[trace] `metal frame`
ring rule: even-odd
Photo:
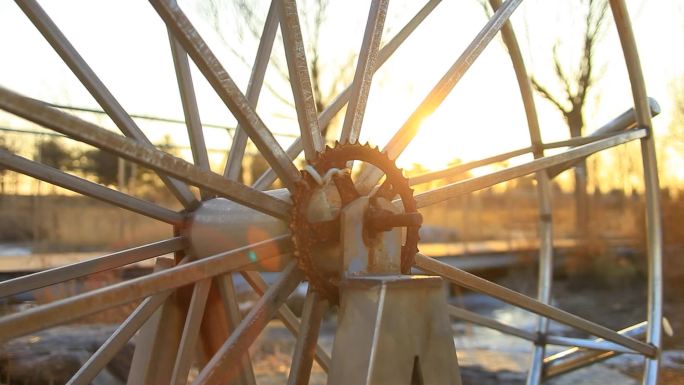
[[[535,300],[418,253],[415,267],[461,286],[478,291],[537,314],[539,320],[534,334],[449,305],[448,312],[454,317],[528,340],[535,344],[527,384],[534,385],[545,379],[621,353],[644,355],[647,361],[643,384],[656,385],[661,342],[662,314],[662,243],[658,180],[651,117],[660,112],[658,104],[647,97],[632,29],[624,0],[609,0],[632,84],[634,107],[586,137],[543,144],[529,77],[509,19],[522,0],[489,0],[495,13],[384,148],[391,159],[398,157],[418,131],[422,117],[436,110],[492,39],[501,32],[516,75],[528,123],[530,146],[410,179],[412,186],[464,173],[471,169],[531,153],[535,159],[523,164],[443,186],[415,195],[420,208],[534,173],[538,188],[539,224],[539,288]],[[441,2],[430,0],[385,46],[379,47],[389,0],[372,0],[353,82],[321,113],[315,109],[295,0],[273,0],[269,9],[246,94],[241,92],[174,0],[149,0],[167,27],[194,163],[189,163],[155,149],[136,124],[35,0],[17,0],[17,4],[126,136],[120,136],[41,102],[0,87],[0,109],[155,170],[185,209],[177,212],[0,150],[0,163],[7,168],[181,228],[201,205],[187,185],[199,187],[202,201],[217,195],[267,215],[275,222],[289,220],[290,206],[285,193],[263,193],[278,177],[290,191],[302,176],[292,161],[304,150],[306,159],[313,160],[326,144],[319,131],[348,103],[340,142],[357,142],[373,75]],[[307,293],[302,319],[298,319],[283,302],[304,277],[290,256],[289,234],[275,234],[269,239],[210,255],[192,255],[192,238],[180,233],[172,238],[0,283],[1,298],[170,253],[179,253],[174,267],[168,259],[157,258],[158,269],[148,275],[0,318],[0,342],[73,320],[98,311],[142,299],[137,308],[71,380],[72,384],[89,383],[135,332],[165,324],[178,349],[169,353],[170,361],[154,369],[174,384],[186,384],[197,341],[204,337],[207,314],[222,313],[214,322],[231,324],[231,333],[201,370],[195,384],[215,383],[238,374],[242,384],[255,383],[247,349],[271,318],[276,317],[298,338],[288,384],[306,384],[314,359],[326,372],[331,365],[330,357],[317,343],[317,334],[327,305],[314,290]],[[647,322],[617,332],[551,306],[553,247],[552,213],[549,180],[588,155],[635,140],[640,140],[645,182],[649,279]],[[279,24],[281,29],[301,136],[287,149],[282,149],[255,110]],[[224,176],[211,172],[187,57],[191,58],[239,123],[228,155]],[[237,182],[248,137],[272,167],[250,187]],[[239,271],[261,298],[245,318],[240,320],[231,274]],[[594,340],[548,335],[549,318],[601,338]],[[269,287],[256,270],[270,258],[286,266],[277,282]],[[368,166],[360,171],[359,191],[370,191],[382,177],[380,171]],[[175,291],[192,284],[188,304],[180,305],[173,300]],[[574,347],[568,351],[545,358],[545,346],[550,344]],[[239,232],[248,225],[226,221],[220,226]],[[214,285],[220,293],[219,308],[213,305],[211,291]],[[559,155],[545,156],[544,150],[569,147]],[[162,310],[176,315],[168,322],[155,315]],[[137,353],[136,365],[145,365],[145,353]],[[164,344],[154,333],[149,335],[150,344]],[[637,339],[646,329],[646,342]]]

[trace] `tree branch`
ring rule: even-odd
[[[554,97],[551,93],[532,76],[530,79],[533,87],[540,95],[550,102],[555,105],[557,109],[561,111],[565,116],[570,112],[563,106],[559,100]]]
[[[562,67],[561,62],[560,56],[558,52],[559,42],[557,41],[554,45],[552,49],[552,58],[556,75],[559,81],[563,84],[566,98],[569,100],[571,99],[572,91],[573,91],[570,82],[569,75],[568,77]]]

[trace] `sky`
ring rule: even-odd
[[[109,1],[65,0],[58,2],[39,2],[129,113],[183,119],[165,27],[147,2],[136,0]],[[456,159],[469,161],[529,145],[524,113],[510,62],[501,42],[497,38],[483,53],[437,111],[425,120],[420,132],[398,161],[402,167],[418,163],[429,169],[441,169]],[[360,139],[382,146],[403,123],[485,23],[486,17],[477,0],[444,0],[388,62],[375,75]],[[0,5],[0,51],[0,85],[44,101],[98,109],[96,103],[14,3],[4,0]],[[684,75],[684,4],[679,0],[627,1],[632,17],[649,94],[660,102],[664,112],[654,120],[656,135],[665,133],[670,122],[672,80]],[[527,0],[511,18],[530,70],[543,82],[554,85],[550,56],[552,46],[558,42],[568,63],[575,63],[582,17],[576,1]],[[614,26],[610,19],[597,56],[601,74],[595,90],[590,95],[586,117],[589,132],[631,107],[629,84]],[[335,77],[360,46],[369,2],[345,2],[332,0],[322,32],[320,54],[326,65],[326,78]],[[227,24],[222,38],[203,15],[203,1],[180,1],[182,7],[241,89],[246,89],[250,69],[225,46],[231,43],[251,61],[256,49],[256,41],[238,41],[230,23],[236,16],[230,7],[222,8],[221,19]],[[235,121],[195,67],[193,74],[203,122],[234,126]],[[297,134],[298,130],[293,109],[264,92],[257,111],[273,132]],[[383,41],[387,41],[423,5],[424,1],[392,0],[390,4]],[[560,115],[545,100],[537,100],[544,141],[564,140],[569,136]],[[186,146],[188,142],[184,127],[140,120],[140,125],[153,142],[160,142],[166,134],[178,145]],[[215,167],[219,172],[231,138],[222,130],[204,129]],[[29,123],[0,112],[0,126],[22,129],[34,127]],[[265,78],[288,97],[277,72],[271,68]],[[84,118],[115,130],[107,118],[85,113]],[[676,170],[684,169],[684,162],[676,157],[664,166]],[[267,1],[256,1],[256,11],[267,9]],[[279,136],[282,146],[287,146],[293,139]],[[282,55],[282,47],[276,47],[273,55]]]

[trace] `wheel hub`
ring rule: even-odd
[[[334,148],[327,147],[314,162],[307,165],[292,197],[291,229],[295,256],[301,269],[306,273],[310,283],[332,303],[339,302],[338,284],[341,278],[350,275],[375,274],[408,274],[417,250],[418,232],[422,218],[416,209],[413,193],[401,171],[387,155],[367,145],[351,144],[337,144]],[[349,167],[353,161],[361,161],[384,172],[386,178],[383,184],[366,195],[357,190]],[[326,257],[318,251],[329,247],[334,244],[337,251],[333,260]],[[390,200],[399,195],[401,204],[396,206]],[[406,227],[403,245],[400,227]],[[320,210],[321,202],[327,202],[327,209]]]
[[[292,201],[293,207],[289,227],[293,243],[293,253],[312,286],[333,303],[338,303],[338,283],[343,277],[367,274],[408,274],[417,250],[418,231],[422,218],[415,208],[412,191],[402,173],[386,155],[366,145],[344,144],[328,149],[302,171],[303,177],[292,196],[285,188],[266,192],[280,199]],[[223,198],[214,198],[203,202],[190,215],[183,232],[189,241],[189,250],[194,256],[201,258],[287,234],[288,226],[285,222]],[[366,195],[357,191],[348,165],[353,161],[361,161],[380,169],[386,174],[386,182]],[[278,261],[258,267],[264,271],[277,271],[282,269],[288,258],[267,258],[285,255],[289,252],[275,248],[260,252],[259,259]],[[393,204],[391,200],[399,195],[401,204]]]
[[[236,248],[246,244],[252,244],[289,233],[287,225],[282,221],[275,218],[229,200],[222,198],[214,198],[202,202],[200,206],[190,214],[186,225],[182,232],[188,239],[190,253],[197,258],[203,258]],[[287,262],[287,258],[264,258],[264,260],[279,261],[276,266],[267,265],[261,266],[261,270],[268,271],[280,271]],[[286,189],[271,190],[267,193],[284,200],[289,200],[289,193]],[[286,252],[275,248],[268,251],[274,255],[259,255],[264,257],[281,255]]]

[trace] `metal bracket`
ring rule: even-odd
[[[332,354],[332,364],[329,374],[328,385],[385,385],[408,384],[461,385],[457,359],[450,322],[446,310],[446,300],[443,290],[441,277],[394,275],[349,278],[341,282],[341,301],[338,327]]]

